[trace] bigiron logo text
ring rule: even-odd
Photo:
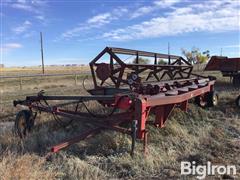
[[[206,165],[196,165],[196,162],[194,161],[190,162],[186,161],[182,161],[181,164],[181,175],[195,175],[197,179],[203,179],[207,176],[222,175],[226,174],[229,175],[236,175],[236,166],[234,165],[212,165],[212,163],[208,161]]]

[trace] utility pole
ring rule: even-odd
[[[170,59],[170,43],[168,41],[168,64],[170,65],[171,64]]]
[[[44,66],[44,62],[43,49],[43,43],[42,36],[42,32],[40,32],[40,36],[41,48],[41,52],[42,66],[42,73],[44,74],[45,73]]]
[[[220,56],[222,56],[222,52],[223,52],[221,47]]]

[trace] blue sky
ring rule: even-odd
[[[223,55],[231,57],[240,56],[240,1],[236,0],[203,0],[199,1],[181,0],[88,0],[71,0],[67,1],[59,0],[44,1],[34,0],[1,0],[1,10],[0,14],[1,20],[1,62],[8,66],[28,66],[41,64],[39,32],[42,31],[44,36],[44,44],[45,60],[46,64],[86,64],[93,58],[106,46],[122,47],[163,53],[167,53],[167,44],[170,43],[171,49],[171,54],[181,55],[181,47],[189,50],[193,47],[198,47],[201,51],[210,50],[210,55],[219,55],[222,47]]]

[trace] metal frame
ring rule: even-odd
[[[103,63],[97,63],[103,55],[108,54],[110,57],[108,64],[111,72],[109,77],[113,83],[116,88],[119,88],[123,84],[127,84],[126,80],[124,80],[123,76],[124,72],[133,72],[138,75],[143,73],[149,70],[146,80],[147,82],[153,75],[158,82],[162,80],[166,76],[172,80],[176,78],[178,74],[180,76],[177,78],[189,78],[191,74],[193,67],[192,65],[180,56],[163,54],[134,50],[119,48],[107,47],[101,52],[89,63],[90,67],[95,88],[100,87],[104,85],[104,80],[98,85],[97,80],[96,73],[94,69]],[[118,54],[131,55],[135,56],[136,62],[135,64],[127,64],[122,60],[118,57]],[[138,60],[140,56],[147,57],[154,57],[154,64],[139,64]],[[166,65],[158,65],[157,58],[168,59],[170,64]],[[116,64],[113,64],[115,60]]]
[[[232,81],[233,85],[235,85],[239,86],[240,84],[240,58],[238,57],[233,58],[229,58],[224,56],[212,56],[205,68],[205,71],[219,71],[221,72],[223,77],[230,77],[230,81]]]
[[[215,80],[209,77],[197,76],[191,72],[193,67],[182,58],[178,56],[169,55],[118,48],[112,48],[106,47],[90,64],[93,80],[95,87],[89,90],[90,96],[45,96],[42,92],[35,96],[27,96],[25,100],[18,101],[14,101],[14,106],[20,105],[27,106],[30,111],[41,111],[68,118],[79,121],[85,124],[89,124],[94,125],[94,127],[76,137],[66,140],[59,144],[52,147],[52,152],[56,152],[64,148],[81,140],[101,132],[106,129],[117,131],[126,134],[131,135],[132,139],[132,145],[131,154],[134,155],[135,140],[139,139],[143,141],[144,152],[146,152],[147,146],[147,137],[148,131],[146,127],[147,123],[156,127],[163,128],[167,119],[174,108],[178,107],[185,111],[187,110],[189,100],[195,97],[204,96],[214,90],[214,86]],[[123,79],[123,74],[126,68],[128,68],[138,75],[146,70],[150,70],[150,73],[157,75],[158,72],[162,71],[166,74],[173,71],[177,72],[170,76],[171,81],[160,81],[163,77],[157,78],[156,76],[156,81],[149,84],[145,84],[140,81],[140,86],[134,87],[123,88],[122,85],[129,85],[128,81]],[[66,110],[62,107],[66,104],[83,103],[92,100],[96,100],[104,106],[112,108],[112,113],[105,115],[98,115],[91,113],[85,105],[87,113],[70,110]],[[98,66],[97,61],[106,53],[110,54],[110,60],[109,64],[104,64],[104,67],[109,66],[111,71],[109,78],[114,82],[114,86],[110,87],[104,86],[97,78],[95,66]],[[130,64],[126,64],[115,54],[129,54],[139,56],[155,57],[155,65]],[[169,58],[171,65],[157,65],[157,58]],[[48,102],[56,100],[64,102],[64,103],[51,106]],[[148,119],[149,114],[155,115],[155,121],[149,121]],[[127,123],[132,124],[130,128],[125,128],[120,125]],[[182,74],[181,79],[175,79],[177,73]],[[113,59],[118,63],[118,68],[114,68]],[[117,77],[115,76],[118,71],[120,73]],[[71,101],[66,103],[65,101]]]

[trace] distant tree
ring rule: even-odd
[[[210,51],[209,50],[203,51],[205,52],[200,52],[199,48],[193,47],[191,51],[185,50],[187,49],[182,49],[182,54],[187,58],[188,62],[190,62],[192,64],[200,64],[204,63],[209,59],[210,55]]]
[[[138,59],[138,63],[141,64],[149,64],[150,60],[146,58],[143,58],[139,57]],[[136,64],[136,57],[133,61],[133,64]]]
[[[168,63],[162,59],[160,59],[159,61],[158,59],[158,64],[161,65],[166,65]]]

